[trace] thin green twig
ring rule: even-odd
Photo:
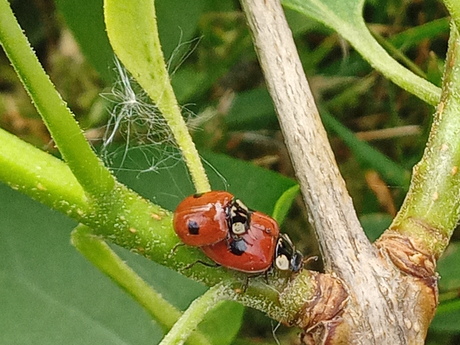
[[[216,307],[220,302],[228,298],[226,293],[227,287],[221,284],[217,284],[209,289],[206,293],[193,301],[187,310],[183,313],[182,317],[178,320],[161,342],[160,345],[179,345],[183,344],[209,311]]]

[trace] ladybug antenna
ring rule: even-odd
[[[319,260],[319,256],[315,255],[315,256],[304,257],[303,260],[303,265],[305,265],[305,266],[311,262],[315,261],[315,262]]]

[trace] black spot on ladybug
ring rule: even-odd
[[[192,196],[195,198],[199,198],[205,194],[206,193],[197,193]]]
[[[246,249],[247,251],[247,246],[243,239],[237,239],[231,242],[230,243],[229,248],[231,253],[235,255],[240,256],[245,253]]]
[[[187,226],[188,226],[188,230],[191,235],[198,235],[199,233],[200,228],[197,222],[192,220],[189,220]]]

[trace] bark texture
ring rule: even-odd
[[[309,300],[297,317],[287,322],[304,328],[302,339],[306,344],[421,344],[425,340],[427,325],[432,317],[435,305],[436,281],[433,270],[426,274],[432,278],[414,276],[411,270],[402,270],[402,265],[394,258],[404,258],[404,254],[394,253],[393,248],[385,247],[386,239],[382,240],[378,248],[370,243],[362,230],[349,195],[336,163],[310,89],[302,68],[291,33],[278,0],[241,0],[252,33],[256,50],[265,76],[268,88],[273,99],[283,133],[309,213],[310,223],[314,226],[325,263],[326,272],[344,282],[341,288],[319,280],[317,290],[322,301]],[[342,289],[348,293],[346,300],[340,298]],[[332,307],[331,302],[338,303]]]

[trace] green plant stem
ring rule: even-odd
[[[205,192],[210,190],[210,185],[198,153],[189,133],[181,112],[171,85],[159,38],[155,14],[154,1],[148,0],[128,1],[112,0],[104,0],[104,13],[109,40],[119,59],[149,96],[158,108],[166,120],[181,151],[190,173],[197,193]]]
[[[390,229],[413,238],[437,258],[443,252],[460,218],[460,123],[459,119],[460,99],[460,43],[458,30],[452,25],[444,74],[441,100],[437,108],[426,149],[421,160],[414,168],[411,186],[401,209],[391,225]]]
[[[160,345],[179,345],[183,344],[210,310],[214,308],[222,301],[229,298],[225,291],[229,289],[220,283],[209,289],[205,294],[194,300],[188,308],[161,342]]]
[[[374,37],[380,45],[381,45],[388,51],[397,59],[398,59],[403,63],[414,73],[420,77],[426,79],[426,74],[418,65],[413,62],[402,52],[398,49],[388,40],[382,37],[379,33],[375,32],[371,32]]]
[[[181,312],[167,301],[156,291],[150,286],[127,265],[100,237],[94,235],[90,228],[84,225],[79,225],[73,231],[71,237],[71,242],[80,252],[86,258],[101,271],[108,276],[137,301],[163,329],[165,332],[170,330],[181,316]],[[210,344],[204,335],[198,332],[195,332],[190,335],[189,344],[202,345]]]
[[[379,71],[386,77],[405,90],[413,94],[431,105],[435,105],[439,102],[440,94],[440,89],[426,80],[421,78],[402,66],[393,59],[374,39],[363,22],[362,24],[365,27],[360,30],[347,26],[346,35],[342,32],[340,33],[348,39],[353,46],[368,62],[371,66]]]
[[[402,88],[413,94],[431,105],[435,105],[439,102],[440,96],[440,89],[426,80],[416,75],[404,67],[391,57],[377,42],[369,31],[362,16],[363,7],[364,1],[342,1],[344,2],[309,0],[283,0],[283,5],[293,9],[322,22],[336,31],[350,43],[371,66],[379,71],[386,77]]]
[[[188,266],[200,260],[207,261],[206,257],[199,250],[179,245],[179,241],[172,228],[172,218],[170,212],[148,202],[132,191],[118,183],[112,194],[113,199],[96,206],[87,199],[81,187],[77,182],[69,169],[63,162],[4,131],[0,130],[0,180],[36,199],[82,223],[93,229],[95,236],[112,242],[146,257],[154,261],[211,286],[223,282],[239,290],[244,283],[247,275],[232,271],[196,264],[189,268]],[[279,295],[275,287],[281,290],[286,281],[275,276],[269,275],[270,286],[263,276],[252,278],[245,294],[235,295],[234,300],[240,300],[243,304],[262,310],[279,320],[295,310],[280,303]],[[304,271],[301,276],[308,284],[310,280],[308,272]],[[304,294],[307,299],[311,295]]]
[[[29,94],[48,128],[56,144],[67,163],[81,185],[87,192],[94,195],[106,193],[114,187],[114,179],[92,150],[72,114],[54,87],[52,83],[40,64],[29,43],[16,20],[7,0],[0,0],[0,41],[6,53],[25,88]]]
[[[45,204],[52,208],[64,213],[73,218],[80,219],[89,213],[90,208],[84,191],[67,165],[62,161],[34,147],[2,129],[0,129],[0,180],[11,186],[12,188],[20,191]]]
[[[456,25],[457,29],[460,28],[460,2],[457,0],[443,0],[444,3],[448,10],[450,14],[452,19]]]

